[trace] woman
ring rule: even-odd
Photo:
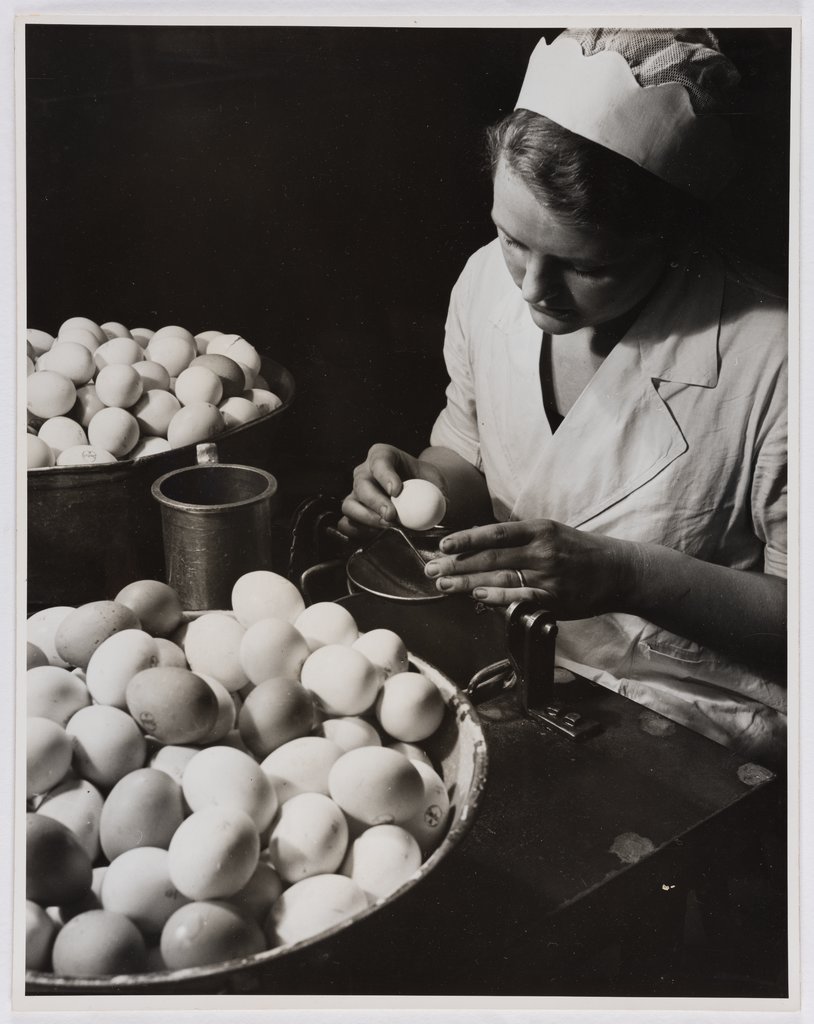
[[[602,30],[571,30],[533,52],[516,110],[490,133],[497,239],[472,256],[452,292],[446,335],[447,401],[419,458],[383,444],[372,447],[343,506],[345,532],[357,536],[396,519],[391,499],[410,476],[430,479],[446,493],[451,534],[426,569],[440,590],[496,605],[533,597],[552,609],[560,622],[557,662],[755,759],[776,762],[783,757],[786,716],[786,319],[783,304],[737,280],[702,235],[703,207],[731,174],[731,150],[717,112],[737,74],[710,34],[699,30]]]

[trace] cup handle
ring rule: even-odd
[[[198,465],[216,464],[220,461],[216,444],[212,442],[201,443],[196,446],[196,461]]]

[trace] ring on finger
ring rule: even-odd
[[[520,588],[526,588],[527,584],[524,577],[522,572],[518,569],[514,569],[515,572],[518,578]]]

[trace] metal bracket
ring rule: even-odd
[[[599,731],[599,722],[585,718],[577,711],[555,698],[554,673],[555,640],[558,630],[553,614],[534,602],[520,601],[510,606],[507,613],[506,632],[507,653],[514,673],[518,701],[523,713],[576,741],[584,739]]]

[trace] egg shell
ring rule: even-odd
[[[133,366],[124,364],[112,364],[102,368],[97,375],[95,382],[97,396],[105,406],[129,409],[141,398],[144,389],[143,384],[143,379]]]
[[[265,921],[272,905],[282,892],[283,884],[279,875],[269,861],[261,857],[255,870],[248,883],[240,891],[230,898],[230,902],[246,916],[254,920],[261,926]]]
[[[437,729],[443,720],[445,705],[439,690],[430,679],[418,672],[404,672],[391,677],[384,682],[376,704],[377,717],[384,730],[395,739],[407,742],[416,742],[429,738]]]
[[[89,352],[93,356],[102,343],[97,335],[92,331],[82,327],[73,327],[60,332],[54,343],[53,348],[60,344],[65,343],[78,344],[86,348]]]
[[[218,330],[206,330],[195,334],[194,338],[197,347],[200,353],[204,354],[209,343],[212,339],[224,333]]]
[[[72,381],[76,387],[87,384],[94,376],[96,369],[93,355],[89,349],[83,345],[72,341],[61,341],[41,357],[42,361],[40,365],[42,370],[50,370],[60,374]]]
[[[191,669],[215,677],[230,693],[239,690],[250,681],[241,664],[240,655],[241,644],[246,632],[245,628],[232,616],[223,613],[209,612],[190,622],[185,639],[185,653]]]
[[[268,619],[258,620],[247,628],[240,644],[239,653],[240,664],[247,678],[256,685],[273,678],[297,678],[311,652],[305,640],[292,624],[282,619]]]
[[[229,959],[251,956],[264,950],[267,944],[262,931],[256,922],[227,902],[215,900],[204,900],[190,903],[176,911],[167,922],[161,934],[161,953],[163,961],[171,971],[217,963]]]
[[[398,825],[384,824],[371,827],[357,837],[349,847],[340,869],[342,873],[353,879],[372,901],[387,897],[412,878],[421,865],[422,857],[418,842],[408,831]]]
[[[376,700],[383,678],[382,670],[373,664],[359,651],[341,644],[327,644],[310,654],[301,670],[301,683],[311,693],[317,706],[332,717],[360,715],[369,710]]]
[[[126,410],[115,407],[106,407],[97,412],[90,421],[88,428],[88,438],[91,444],[104,449],[119,458],[126,456],[137,444],[140,434],[139,424],[133,415]]]
[[[143,579],[134,581],[126,585],[116,594],[115,601],[129,608],[141,623],[143,629],[156,638],[166,638],[183,622],[183,608],[177,592],[170,586],[162,581],[151,579]]]
[[[199,747],[171,744],[158,747],[150,759],[149,766],[154,769],[164,772],[181,787],[183,772],[188,763],[199,751]]]
[[[191,369],[199,366],[205,367],[215,373],[221,382],[222,390],[222,398],[226,400],[230,398],[240,396],[244,389],[245,377],[241,368],[235,361],[227,356],[207,353],[196,357],[190,365]],[[196,336],[196,341],[201,336]]]
[[[335,874],[324,874],[303,879],[284,891],[272,907],[266,926],[267,938],[272,946],[293,944],[311,938],[339,924],[368,908],[368,899],[357,883],[343,875]]]
[[[56,460],[55,454],[47,442],[40,437],[31,433],[27,433],[26,437],[27,449],[27,469],[33,469],[48,468],[54,465]]]
[[[210,806],[221,806],[242,810],[251,818],[258,833],[267,828],[276,814],[279,803],[276,791],[268,777],[251,756],[228,746],[211,746],[197,753],[185,767],[182,780],[183,795],[192,811],[198,811]]]
[[[191,337],[187,338],[179,334],[164,333],[163,328],[154,334],[147,345],[146,352],[147,358],[164,366],[171,378],[178,377],[197,355],[197,349],[194,341]]]
[[[190,444],[202,443],[216,436],[224,430],[224,423],[219,411],[215,405],[202,402],[197,402],[180,408],[171,419],[167,429],[167,438],[172,448],[178,448]]]
[[[265,758],[274,750],[293,739],[305,736],[311,731],[314,723],[314,707],[312,698],[296,679],[282,677],[266,680],[255,687],[246,697],[238,715],[238,726],[241,738],[257,759]]]
[[[128,458],[136,460],[163,454],[172,450],[168,442],[165,438],[153,436],[142,437],[128,455]]]
[[[305,638],[312,651],[329,644],[342,644],[350,646],[359,638],[359,631],[355,620],[350,612],[342,605],[332,602],[318,602],[307,607],[296,619],[294,625]]]
[[[33,643],[42,650],[51,665],[62,667],[68,667],[66,662],[57,654],[55,646],[55,637],[57,630],[69,613],[75,610],[73,606],[54,606],[40,610],[26,620],[26,634],[27,640]]]
[[[136,363],[132,367],[141,379],[143,393],[155,390],[165,391],[169,389],[170,377],[165,367],[151,360],[143,360]]]
[[[26,383],[26,398],[28,412],[46,421],[49,417],[66,415],[73,408],[76,398],[76,388],[72,381],[60,374],[49,370],[36,371],[28,377]]]
[[[26,339],[33,349],[36,356],[41,355],[52,347],[54,340],[53,336],[47,332],[29,327],[26,331]]]
[[[26,669],[47,665],[48,659],[44,652],[37,646],[29,641],[26,641]]]
[[[159,665],[173,667],[187,668],[188,664],[183,649],[177,644],[166,638],[160,637],[155,637],[158,651]]]
[[[242,393],[243,397],[252,402],[260,410],[261,416],[275,411],[283,405],[282,401],[278,395],[271,391],[265,388],[254,387],[247,389]]]
[[[151,337],[158,338],[170,337],[172,338],[179,337],[190,342],[194,342],[194,336],[191,331],[179,325],[165,325],[156,330]]]
[[[112,788],[106,798],[100,814],[100,845],[107,859],[112,861],[126,851],[141,846],[167,849],[174,833],[184,819],[184,807],[180,785],[167,773],[155,767],[141,767],[123,776]]]
[[[394,631],[384,628],[378,628],[369,631],[360,636],[353,644],[354,648],[360,651],[375,665],[381,667],[387,677],[407,671],[409,666],[409,658],[407,649],[403,641]]]
[[[141,845],[136,848],[131,848],[117,855],[108,866],[101,889],[101,901],[103,909],[123,914],[131,920],[145,937],[158,935],[173,913],[190,901],[172,885],[169,873],[169,855],[167,849],[148,845]]]
[[[79,841],[67,827],[48,816],[29,812],[26,816],[26,897],[43,906],[61,905],[79,899],[90,889],[92,877],[91,861]]]
[[[143,938],[136,925],[122,914],[101,909],[88,911],[75,917],[62,928],[54,942],[52,957],[54,974],[71,977],[102,977],[111,975],[137,973],[143,969],[146,961],[146,947]]]
[[[30,900],[26,900],[25,970],[46,971],[50,969],[51,961],[51,950],[59,926],[48,914],[44,908]]]
[[[257,867],[260,848],[259,836],[251,817],[242,810],[222,806],[210,805],[191,814],[177,829],[169,845],[169,862],[170,876],[177,889],[192,900],[221,899],[231,897],[246,885]]]
[[[140,326],[141,327],[134,327],[130,329],[130,336],[139,343],[142,348],[145,348],[151,337],[154,335],[155,331],[149,328]]]
[[[270,753],[261,763],[262,771],[272,784],[281,804],[302,793],[319,793],[327,796],[329,792],[328,780],[330,771],[335,762],[345,753],[340,746],[327,738],[315,736],[303,736],[289,741]]]
[[[57,628],[54,639],[55,650],[61,659],[70,665],[86,669],[94,652],[107,638],[124,629],[140,629],[140,622],[129,608],[114,601],[103,600],[85,603],[67,614]]]
[[[91,657],[86,671],[86,683],[95,703],[109,705],[126,710],[126,685],[137,672],[158,665],[158,650],[155,640],[146,631],[139,629],[126,629],[115,634],[101,643]]]
[[[88,440],[84,430],[76,421],[66,416],[57,416],[49,419],[41,426],[38,435],[51,449],[57,459],[64,450],[76,446],[82,446],[87,444]]]
[[[119,337],[131,338],[131,334],[128,328],[120,322],[111,321],[100,324],[100,329],[108,340]]]
[[[449,815],[450,801],[444,781],[432,766],[415,759],[413,763],[422,779],[423,793],[421,804],[415,814],[403,822],[403,827],[413,835],[425,856],[437,847],[445,833]]]
[[[92,466],[117,463],[117,459],[109,452],[100,447],[87,444],[83,444],[67,448],[58,455],[57,466]]]
[[[26,743],[26,792],[27,798],[46,793],[60,783],[67,773],[71,765],[73,750],[72,742],[62,725],[48,718],[40,717],[28,717],[26,723],[27,734]]]
[[[168,391],[154,389],[146,391],[131,409],[135,418],[143,435],[166,438],[171,421],[182,407],[177,398]]]
[[[311,876],[336,872],[342,862],[348,845],[348,827],[342,812],[328,796],[314,792],[306,792],[293,797],[282,805],[278,819],[272,830],[268,845],[268,857],[283,881],[290,884]]]
[[[26,716],[46,718],[64,727],[76,712],[91,704],[91,696],[84,682],[67,669],[57,666],[50,665],[32,668],[26,672]]]
[[[180,373],[176,379],[174,391],[176,397],[182,405],[186,406],[194,403],[203,402],[217,405],[221,401],[223,394],[223,387],[220,379],[210,368],[199,366],[189,366]]]
[[[285,620],[292,624],[305,608],[305,603],[298,589],[285,577],[268,570],[255,570],[241,576],[234,585],[231,596],[232,608],[239,622],[247,628],[261,619],[277,618]]]
[[[129,712],[145,731],[165,744],[188,744],[203,740],[212,730],[218,718],[218,705],[214,692],[200,676],[183,668],[158,666],[138,673],[130,680],[126,690],[126,701]]]
[[[62,338],[69,331],[75,329],[85,330],[91,333],[97,340],[102,341],[105,339],[104,333],[99,325],[93,320],[87,317],[81,316],[74,316],[65,320],[60,326],[57,337]]]
[[[261,371],[261,358],[255,347],[240,335],[234,334],[221,334],[210,341],[207,347],[207,354],[224,355],[238,363],[247,367],[250,371],[252,379]]]
[[[362,718],[353,716],[326,719],[321,726],[324,736],[339,746],[345,752],[365,746],[381,746],[381,739],[374,726]]]
[[[402,491],[391,499],[401,524],[408,529],[420,531],[429,529],[439,524],[446,513],[446,501],[441,491],[430,481],[419,479],[404,480]]]
[[[386,744],[390,748],[402,753],[412,761],[419,761],[432,768],[433,767],[432,760],[422,748],[415,744],[402,741],[394,741]]]
[[[98,371],[112,365],[125,365],[132,366],[145,358],[144,352],[138,342],[131,338],[116,338],[104,342],[94,353],[93,357]]]
[[[212,729],[200,743],[208,745],[220,742],[234,727],[237,719],[237,708],[232,695],[217,679],[201,674],[201,677],[213,691],[218,703],[218,716]]]
[[[421,805],[424,789],[421,777],[415,765],[407,758],[398,752],[385,747],[370,746],[352,750],[344,754],[332,767],[329,776],[329,790],[332,798],[348,816],[352,825],[400,824],[412,817]]]
[[[104,790],[110,789],[126,774],[144,765],[146,758],[146,743],[143,735],[130,715],[120,709],[104,705],[94,705],[76,711],[65,728],[74,741],[74,768],[78,774],[94,783]]]
[[[75,402],[69,414],[76,421],[86,430],[91,420],[96,413],[105,407],[104,403],[100,400],[94,383],[88,383],[77,388]]]
[[[226,428],[231,429],[245,424],[259,418],[261,414],[258,408],[248,400],[240,396],[236,396],[220,402],[219,409]]]
[[[103,804],[103,797],[97,788],[88,779],[78,778],[70,778],[65,780],[47,794],[37,807],[37,812],[58,821],[70,829],[82,846],[92,863],[97,859],[100,851],[100,820]]]

